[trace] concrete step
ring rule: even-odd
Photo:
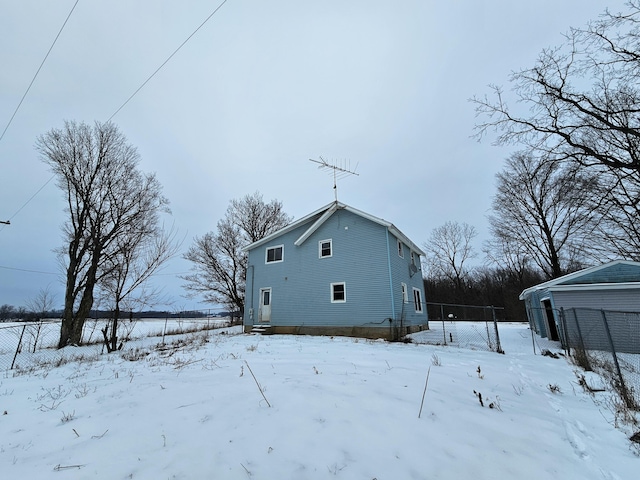
[[[272,333],[271,330],[271,326],[269,325],[254,325],[251,331],[251,333],[264,335],[268,335]]]

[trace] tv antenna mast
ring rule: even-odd
[[[337,162],[331,163],[327,162],[322,156],[319,156],[320,160],[310,159],[309,160],[315,163],[319,164],[319,169],[328,170],[333,176],[333,186],[335,198],[336,203],[338,201],[337,184],[337,180],[346,177],[350,175],[354,175],[359,176],[359,175],[356,171],[358,164],[356,166],[352,171],[350,165],[345,162],[341,162],[339,165]]]

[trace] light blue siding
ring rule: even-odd
[[[245,315],[245,325],[258,324],[259,289],[268,287],[272,289],[271,326],[348,327],[390,327],[389,319],[400,320],[402,305],[401,281],[408,285],[409,304],[405,304],[404,325],[427,325],[426,307],[420,315],[415,313],[412,288],[420,288],[424,302],[421,270],[410,277],[409,264],[411,260],[408,246],[403,260],[397,253],[397,240],[386,227],[347,210],[339,209],[330,217],[299,246],[294,244],[317,218],[312,218],[307,222],[267,242],[249,250]],[[265,250],[276,245],[284,245],[284,262],[265,264]],[[344,282],[346,286],[346,303],[331,303],[331,283]],[[319,257],[319,241],[332,240],[332,257]],[[419,268],[419,255],[415,255]]]
[[[639,304],[637,289],[611,288],[613,284],[635,283],[640,282],[640,264],[627,262],[612,262],[611,264],[587,269],[584,273],[578,272],[568,275],[566,279],[561,278],[541,284],[537,289],[528,289],[523,297],[531,326],[538,333],[544,337],[548,336],[545,320],[545,315],[541,302],[545,299],[549,299],[554,310],[555,321],[559,328],[557,309],[562,308],[591,308],[609,310],[636,310]],[[583,285],[595,285],[588,290],[580,289]],[[608,288],[598,288],[595,284],[608,285]]]
[[[414,256],[416,266],[416,270],[414,274],[410,269],[411,261],[411,250],[408,246],[403,244],[403,258],[398,253],[398,249],[397,245],[398,239],[389,232],[387,232],[390,248],[390,257],[392,285],[395,301],[394,303],[395,307],[394,318],[404,326],[426,324],[427,318],[424,291],[424,284],[422,276],[420,257],[415,251]],[[416,312],[413,293],[414,288],[419,289],[423,305],[422,304],[422,313]],[[407,284],[407,290],[408,302],[403,304],[401,284],[403,283]]]
[[[587,274],[582,275],[565,282],[560,282],[559,285],[587,284],[604,283],[615,283],[636,282],[640,282],[640,266],[628,264],[618,263]]]

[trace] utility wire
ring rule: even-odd
[[[19,209],[9,218],[9,223],[24,207],[25,209],[26,205],[30,203],[33,198],[51,182],[55,176],[56,175],[53,175],[47,180],[45,184],[40,187]],[[4,224],[0,230],[0,231],[5,228]]]
[[[5,134],[8,129],[21,106],[30,89],[34,83],[39,73],[57,41],[79,1],[80,0],[76,0],[68,15],[59,31],[45,56],[31,81],[9,121],[0,136],[0,141],[2,140]]]
[[[35,273],[51,275],[59,275],[59,273],[41,271],[18,268],[3,266],[0,265],[0,268],[3,269],[18,271],[26,272],[31,273]]]
[[[218,6],[187,38],[187,39],[183,41],[173,53],[151,74],[115,112],[109,117],[107,121],[110,121],[140,90],[162,69],[183,46],[206,24],[220,9],[228,0],[223,0]]]
[[[218,6],[178,47],[134,92],[108,119],[109,122],[121,109],[125,107],[134,96],[161,70],[182,47],[209,21],[220,9],[228,0],[223,0]],[[64,23],[41,65],[36,73],[36,77],[58,38],[79,0],[77,0]],[[32,85],[35,80],[35,75],[32,81],[15,111],[3,133],[0,139],[1,140],[10,124]],[[8,220],[10,220],[16,215],[55,177],[54,175]],[[0,228],[0,232],[7,226],[4,223]]]

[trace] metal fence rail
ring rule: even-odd
[[[0,371],[9,370],[22,370],[36,368],[40,365],[62,364],[69,360],[94,357],[106,351],[102,331],[108,320],[88,319],[84,325],[81,345],[57,349],[61,324],[60,320],[52,320],[36,322],[22,322],[0,323]],[[231,325],[231,320],[227,318],[199,318],[127,320],[120,322],[118,328],[118,338],[124,341],[152,337],[164,342],[165,336],[180,334],[225,327]]]
[[[560,333],[562,345],[578,364],[587,370],[595,371],[603,376],[619,394],[628,407],[635,410],[640,410],[640,312],[609,311],[583,308],[559,309]]]
[[[504,308],[500,307],[433,303],[426,303],[429,321],[429,331],[421,332],[420,341],[424,343],[439,345],[449,345],[478,350],[487,350],[500,353],[504,353],[501,346],[498,328],[498,320],[502,320],[504,315]]]

